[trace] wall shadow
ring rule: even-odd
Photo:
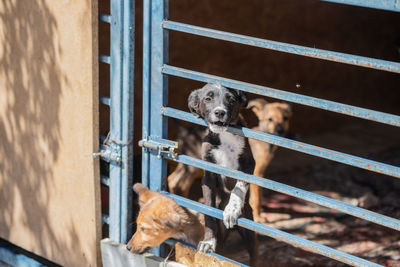
[[[60,259],[69,266],[79,266],[84,263],[79,262],[80,256],[72,257],[68,252],[75,251],[81,253],[82,249],[79,240],[85,238],[77,236],[76,226],[71,222],[64,222],[59,226],[53,224],[51,219],[54,215],[50,213],[49,204],[54,197],[52,193],[55,183],[54,163],[60,158],[60,128],[60,107],[62,95],[62,87],[69,84],[68,78],[59,65],[64,52],[61,45],[62,34],[59,30],[59,23],[50,6],[46,1],[1,1],[0,6],[0,37],[1,41],[0,56],[0,96],[0,198],[1,214],[0,219],[1,237],[10,241],[21,240],[21,236],[16,231],[22,227],[29,232],[25,239],[27,243],[17,244],[22,247],[34,247],[34,253]],[[55,229],[63,227],[64,237],[57,235]]]

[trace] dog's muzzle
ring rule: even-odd
[[[152,248],[148,246],[143,248],[135,249],[136,248],[132,249],[132,246],[128,246],[126,247],[127,249],[128,250],[136,254],[142,254],[147,252]]]
[[[226,130],[228,126],[227,119],[227,112],[225,109],[219,108],[215,108],[211,114],[210,118],[212,119],[208,122],[211,132],[220,133]]]
[[[216,121],[216,122],[207,123],[209,124],[209,128],[212,132],[217,133],[221,133],[227,130],[228,124],[225,123],[220,121]]]

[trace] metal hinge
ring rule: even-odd
[[[165,154],[175,159],[177,155],[178,143],[176,142],[164,139],[152,140],[143,139],[138,142],[139,146],[148,149],[155,150],[158,152],[157,157],[159,159]]]
[[[100,151],[95,153],[93,153],[93,157],[100,157],[104,160],[108,162],[114,161],[112,162],[120,163],[121,161],[121,153],[119,149],[114,149],[110,146],[102,145],[100,147]]]

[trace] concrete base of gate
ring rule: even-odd
[[[192,248],[176,242],[175,249],[175,253],[177,262],[169,261],[164,261],[166,260],[149,253],[141,255],[131,253],[127,250],[125,245],[112,241],[109,239],[103,239],[101,242],[101,250],[103,267],[129,267],[133,266],[138,267],[186,267],[203,266],[226,267],[236,267],[239,266],[227,261],[221,260],[214,256],[200,252]]]
[[[103,267],[162,267],[185,267],[185,265],[170,261],[165,262],[163,258],[158,257],[152,254],[148,253],[142,255],[134,254],[130,252],[126,249],[126,245],[121,244],[110,240],[111,239],[103,239],[101,242],[101,251],[102,257]]]

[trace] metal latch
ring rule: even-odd
[[[163,154],[168,154],[166,155],[173,157],[171,158],[176,158],[177,155],[178,143],[176,142],[164,139],[154,140],[148,140],[144,139],[137,142],[140,147],[148,148],[149,149],[158,151],[158,153],[157,158],[161,158]]]
[[[121,161],[121,156],[119,152],[120,152],[120,150],[116,150],[111,148],[111,146],[101,145],[100,147],[100,151],[95,153],[93,153],[93,157],[100,157],[104,160],[108,162],[115,161],[113,162],[120,163]]]

